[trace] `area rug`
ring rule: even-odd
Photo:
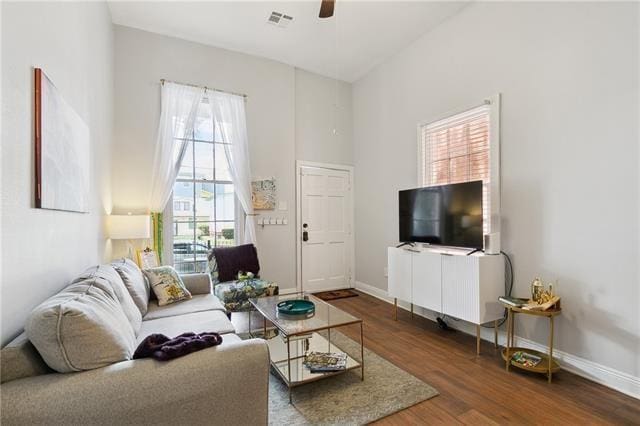
[[[350,290],[347,289],[343,290],[325,291],[323,292],[313,293],[313,295],[323,300],[327,301],[345,298],[354,297],[358,296],[357,292]]]
[[[360,369],[352,370],[343,374],[303,385],[293,389],[293,403],[289,405],[288,390],[285,384],[272,372],[269,385],[269,424],[274,425],[359,425],[366,424],[404,409],[438,395],[437,390],[419,379],[399,368],[365,348],[365,380],[361,382]],[[333,330],[331,337],[333,342],[348,353],[359,354],[360,344]]]

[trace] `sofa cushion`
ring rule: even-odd
[[[215,310],[225,311],[224,307],[218,298],[212,294],[203,294],[201,295],[195,295],[190,299],[176,303],[163,306],[159,306],[157,301],[153,300],[149,303],[148,311],[142,321],[146,321],[154,319],[191,313]]]
[[[150,297],[150,288],[139,267],[132,261],[129,259],[123,258],[110,263],[120,275],[134,302],[143,316],[147,313],[147,308]]]
[[[18,379],[46,374],[53,372],[46,364],[34,346],[28,339],[24,332],[15,339],[5,346],[0,352],[0,383],[3,383]]]
[[[110,283],[103,278],[95,276],[81,281],[75,282],[34,309],[28,317],[25,328],[28,337],[49,367],[61,373],[94,369],[131,358],[135,348],[135,333]]]
[[[159,333],[172,338],[186,332],[202,333],[203,332],[216,332],[220,334],[232,333],[236,332],[234,326],[223,311],[216,310],[193,313],[178,316],[152,319],[154,320],[143,321],[137,340],[136,346],[150,334]]]
[[[191,294],[180,277],[175,269],[171,266],[162,266],[153,268],[145,269],[143,272],[147,278],[152,289],[157,298],[158,305],[162,306],[193,298]]]
[[[112,287],[117,298],[135,333],[140,329],[142,318],[140,311],[134,302],[121,277],[112,265],[97,265],[87,269],[77,278],[73,282],[78,282],[95,277],[105,278]]]

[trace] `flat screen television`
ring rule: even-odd
[[[415,242],[446,246],[479,249],[483,248],[482,180],[464,183],[450,184],[399,191],[399,240],[404,243]]]

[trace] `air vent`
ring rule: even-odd
[[[293,20],[293,17],[279,12],[273,11],[267,21],[267,23],[283,28],[287,27]]]

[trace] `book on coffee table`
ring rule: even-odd
[[[312,373],[324,372],[341,371],[346,370],[347,356],[345,353],[311,352],[305,355],[304,364]]]

